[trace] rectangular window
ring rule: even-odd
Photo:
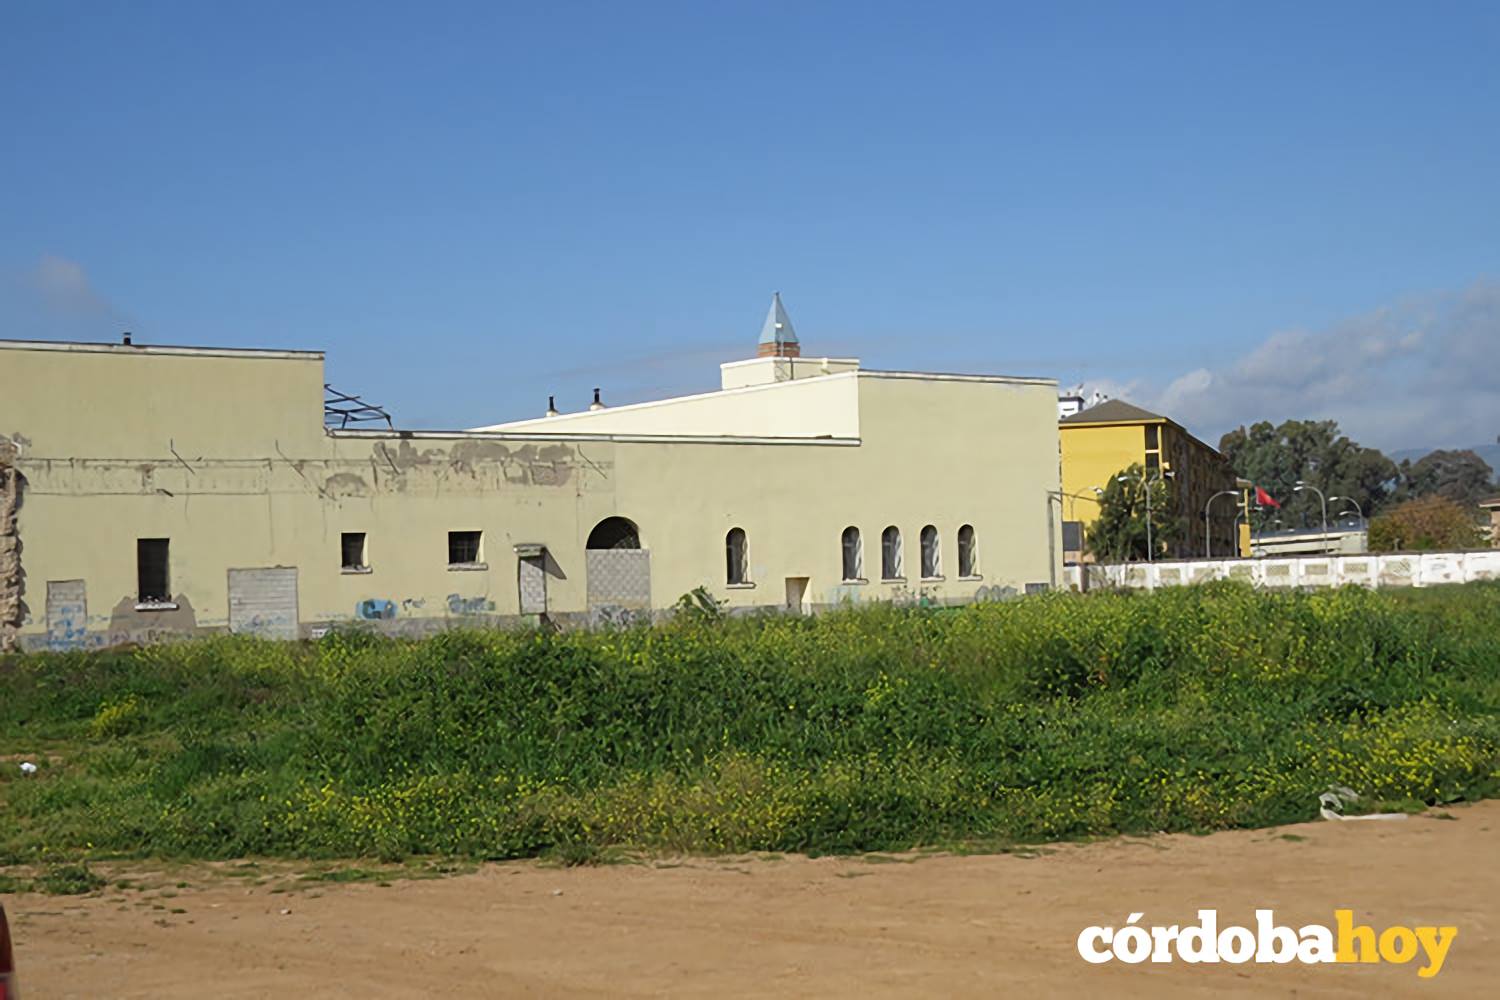
[[[368,565],[366,561],[366,534],[362,532],[346,532],[341,534],[341,568],[346,571],[357,571],[367,569]]]
[[[481,563],[481,531],[449,531],[448,536],[448,562],[450,566],[459,565],[472,565]]]
[[[1159,429],[1158,425],[1152,424],[1145,425],[1145,450],[1159,450]]]
[[[1063,546],[1064,552],[1081,552],[1083,548],[1083,522],[1075,520],[1071,521],[1062,521]]]
[[[1147,470],[1153,472],[1160,468],[1160,453],[1154,451],[1145,453],[1145,466]]]
[[[169,540],[162,538],[145,538],[137,540],[138,603],[159,603],[170,602],[171,596],[169,570]]]

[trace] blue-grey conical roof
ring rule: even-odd
[[[776,291],[761,332],[759,340],[759,344],[798,344],[796,335],[779,295]]]

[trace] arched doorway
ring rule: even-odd
[[[586,541],[587,599],[591,618],[597,622],[615,622],[628,621],[649,613],[651,606],[650,553],[641,547],[639,528],[631,519],[621,516],[610,516],[598,522],[591,531]]]
[[[641,549],[639,531],[635,523],[626,517],[612,516],[602,520],[592,529],[585,547],[590,550]]]

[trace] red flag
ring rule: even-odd
[[[1257,505],[1268,506],[1274,507],[1279,509],[1281,505],[1268,493],[1261,487],[1255,486]]]

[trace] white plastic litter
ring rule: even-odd
[[[1320,815],[1324,820],[1341,821],[1370,820],[1403,820],[1407,818],[1405,813],[1384,813],[1349,816],[1342,814],[1345,806],[1359,800],[1359,794],[1344,786],[1330,785],[1328,791],[1319,795]]]
[[[25,762],[21,762],[19,766],[23,774],[28,775],[34,774],[37,770],[37,764],[27,761]]]

